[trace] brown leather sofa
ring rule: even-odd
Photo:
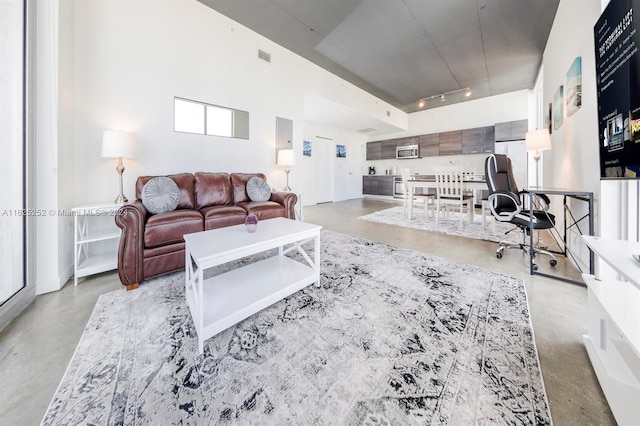
[[[251,202],[246,190],[247,181],[254,175],[266,180],[265,175],[260,173],[249,174],[241,173],[211,173],[199,172],[194,174],[188,173],[167,176],[176,183],[180,191],[178,207],[173,211],[152,215],[145,208],[141,199],[143,185],[155,176],[145,176],[137,178],[136,187],[136,200],[121,207],[115,219],[117,225],[122,231],[118,253],[118,271],[121,282],[129,290],[137,288],[143,280],[184,268],[185,252],[184,234],[230,226],[244,223],[246,216],[250,213],[256,214],[259,220],[281,217],[295,219],[294,206],[297,200],[296,194],[288,192],[273,192],[269,200],[262,202]]]

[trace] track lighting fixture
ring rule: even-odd
[[[418,108],[423,108],[426,104],[427,101],[434,99],[439,98],[441,102],[445,101],[447,95],[451,95],[460,92],[464,92],[464,97],[469,97],[471,94],[470,86],[465,88],[459,89],[444,93],[430,96],[425,98],[419,99],[418,104]]]

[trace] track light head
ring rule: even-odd
[[[423,108],[426,104],[426,101],[439,98],[441,102],[447,101],[445,96],[455,94],[460,92],[464,92],[464,97],[469,97],[471,94],[470,86],[465,88],[457,89],[452,91],[443,93],[438,95],[434,95],[424,98],[420,99],[417,104],[419,108]]]

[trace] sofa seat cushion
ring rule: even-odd
[[[205,230],[215,229],[244,223],[247,215],[246,211],[239,206],[219,205],[217,206],[212,206],[206,207],[200,210],[204,218],[204,224]]]
[[[144,235],[145,248],[157,247],[168,244],[183,242],[183,235],[188,233],[199,232],[204,230],[203,216],[200,212],[193,210],[180,209],[169,212],[157,214],[149,217],[146,223]]]
[[[286,217],[286,212],[284,206],[278,203],[271,201],[266,201],[262,202],[243,202],[238,204],[238,206],[243,208],[247,214],[252,213],[256,215],[259,220],[264,220],[279,217]]]

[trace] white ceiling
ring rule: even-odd
[[[341,104],[312,93],[308,92],[304,96],[304,116],[305,120],[329,126],[360,133],[367,136],[374,136],[402,131],[406,129],[399,128],[370,116]]]
[[[410,112],[533,87],[559,0],[199,0],[199,1],[406,112]],[[462,89],[457,93],[446,96],[445,102],[433,98],[420,109],[418,100]],[[465,87],[470,87],[472,96],[464,97]]]

